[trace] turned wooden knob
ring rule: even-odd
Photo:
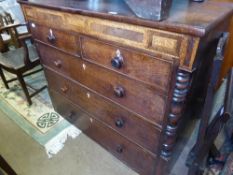
[[[61,90],[64,94],[65,93],[68,91],[68,87],[66,86],[65,86],[61,88]]]
[[[74,111],[70,111],[67,116],[67,119],[72,122],[74,121],[75,117],[75,112]]]
[[[111,61],[111,65],[115,68],[120,69],[122,67],[123,63],[123,58],[120,51],[118,50],[116,51],[116,55]]]
[[[62,66],[61,61],[59,60],[55,61],[54,60],[54,65],[59,68]]]
[[[116,151],[119,153],[122,153],[123,151],[123,146],[121,145],[117,145]]]
[[[115,123],[116,127],[121,128],[124,126],[124,120],[121,118],[117,118],[119,119],[116,119]]]
[[[114,57],[111,61],[112,66],[115,68],[120,69],[121,68],[123,63],[121,59],[118,57]]]
[[[116,86],[115,88],[114,86],[114,94],[118,97],[120,98],[124,97],[125,93],[125,92],[124,88],[120,86]]]
[[[47,37],[47,38],[50,43],[54,43],[56,40],[56,39],[55,35],[54,35],[52,30],[50,28],[48,36]]]

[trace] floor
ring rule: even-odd
[[[12,121],[0,110],[0,153],[19,175],[138,175],[115,158],[108,153],[98,145],[91,140],[83,134],[74,140],[68,140],[65,146],[60,153],[50,159],[48,159],[44,149],[21,129]]]

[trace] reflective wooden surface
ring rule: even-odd
[[[18,2],[53,9],[90,16],[93,16],[108,19],[124,22],[146,26],[155,28],[164,29],[171,31],[182,33],[192,34],[193,35],[202,36],[215,27],[217,26],[222,19],[232,14],[233,5],[230,3],[221,3],[217,1],[213,0],[206,1],[202,3],[197,3],[186,0],[174,0],[171,8],[169,17],[165,20],[161,22],[143,19],[139,18],[134,14],[123,0],[55,0],[30,0],[26,1],[22,0],[18,0]]]

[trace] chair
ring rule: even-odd
[[[8,51],[8,45],[12,44],[13,45],[17,48],[20,47],[20,43],[18,40],[18,36],[20,36],[28,33],[28,31],[21,31],[17,29],[20,27],[25,25],[15,22],[15,21],[10,14],[10,13],[5,12],[1,14],[0,15],[0,52],[4,52]]]
[[[35,89],[29,85],[26,85],[25,80],[24,82],[24,77],[28,76],[43,70],[42,68],[29,72],[31,70],[36,67],[40,65],[40,61],[35,47],[33,44],[28,44],[27,45],[26,40],[31,39],[31,34],[26,34],[28,35],[23,35],[18,38],[21,43],[23,47],[17,48],[17,49],[2,53],[0,53],[0,75],[4,84],[7,89],[9,89],[9,85],[8,84],[13,81],[18,80],[21,86],[26,97],[29,106],[30,105],[32,104],[31,98],[43,90],[47,87],[46,85],[39,89]],[[3,70],[4,70],[11,73],[16,75],[18,77],[8,80],[7,80],[4,74]],[[28,86],[35,90],[35,92],[31,94],[29,94],[29,92],[27,88],[27,86]]]
[[[210,81],[208,85],[207,92],[203,109],[198,133],[197,140],[189,155],[186,163],[189,167],[189,175],[199,175],[203,174],[206,158],[210,155],[213,157],[219,157],[219,152],[214,142],[220,132],[230,119],[232,119],[233,115],[233,67],[229,72],[226,78],[227,82],[225,86],[225,92],[222,96],[222,103],[217,110],[215,115],[213,117],[212,114],[213,102],[215,89],[217,82],[220,69],[222,63],[223,57],[224,46],[226,45],[228,34],[225,33],[219,42],[215,59],[214,59],[211,72],[209,73],[210,77]]]

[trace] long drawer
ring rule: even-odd
[[[145,150],[134,144],[130,141],[124,138],[114,131],[100,122],[96,120],[88,115],[79,107],[73,104],[68,100],[61,95],[62,94],[57,93],[50,89],[50,93],[53,103],[55,109],[63,116],[69,115],[68,118],[70,118],[70,114],[73,114],[73,123],[79,128],[86,134],[122,161],[136,171],[141,174],[145,174],[152,175],[154,170],[153,168],[156,163],[156,156],[153,156]],[[69,108],[64,108],[67,107]]]
[[[52,48],[47,48],[45,45],[39,44],[38,45],[43,64],[47,65],[49,67],[54,68],[58,71],[63,73],[71,77],[82,84],[90,88],[116,103],[133,111],[149,120],[155,124],[162,125],[163,118],[165,113],[165,108],[166,104],[167,96],[162,93],[156,89],[156,87],[151,86],[126,77],[113,71],[110,71],[107,69],[78,58],[72,56],[64,53]],[[53,61],[57,62],[61,62],[60,66],[56,66]],[[63,61],[66,64],[62,65]]]
[[[71,82],[70,80],[68,86],[67,83],[68,80],[54,72],[48,69],[45,69],[46,74],[49,85],[50,88],[62,94],[89,113],[97,118],[122,135],[133,141],[143,147],[147,149],[154,154],[157,154],[159,141],[161,132],[151,123],[145,121],[136,115],[118,106],[113,104],[107,100],[106,100],[87,89],[81,86],[77,83]],[[65,88],[69,89],[64,95],[64,91],[59,87]],[[69,96],[67,97],[67,93]]]

